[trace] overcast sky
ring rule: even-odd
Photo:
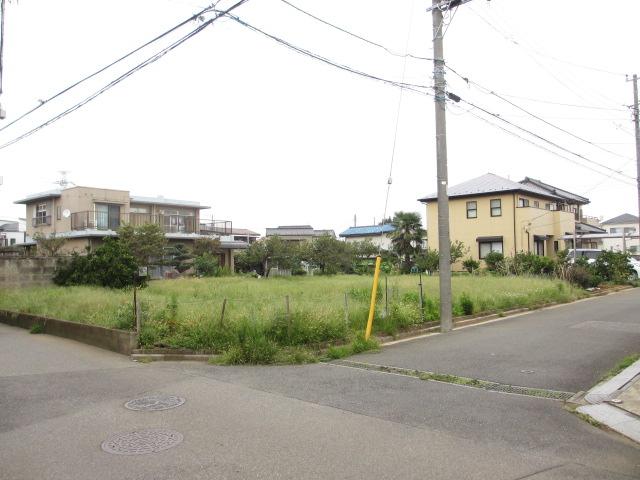
[[[392,153],[394,158],[388,215],[399,210],[425,212],[416,199],[436,190],[433,97],[355,75],[301,55],[228,19],[223,19],[78,110],[20,142],[0,150],[0,218],[24,216],[24,208],[12,202],[30,193],[52,189],[61,169],[78,185],[130,190],[132,194],[194,200],[213,207],[204,215],[233,221],[235,226],[263,232],[268,226],[304,224],[341,231],[354,223],[365,225],[382,218]],[[447,117],[450,185],[490,172],[516,180],[529,176],[591,198],[585,213],[608,218],[626,212],[637,214],[633,127],[631,120],[632,87],[623,74],[640,73],[637,0],[621,0],[606,10],[600,0],[472,0],[446,19],[445,56],[448,65],[475,84],[468,84],[448,71],[449,91],[584,158],[553,147],[463,103],[450,104]],[[113,0],[107,3],[87,0],[8,0],[5,25],[4,92],[0,100],[8,115],[0,127],[67,86],[190,16],[208,3],[193,0]],[[291,43],[356,70],[400,82],[432,85],[432,62],[398,55],[406,52],[432,58],[432,29],[427,0],[290,1],[297,6],[387,48],[390,52],[346,35],[302,14],[280,0],[250,0],[234,12],[244,20]],[[200,25],[194,21],[172,35],[55,100],[0,133],[0,143],[7,142],[80,101],[156,51]],[[473,116],[482,116],[568,158],[562,159]],[[493,95],[490,90],[573,135],[551,127]],[[597,162],[628,175],[622,177],[591,162]],[[222,0],[219,9],[234,3]]]

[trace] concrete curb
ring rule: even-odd
[[[634,383],[640,381],[640,359],[614,377],[593,387],[585,396],[584,400],[590,404],[578,407],[577,411],[590,416],[599,422],[629,438],[640,444],[640,417],[619,408],[606,402],[615,399]]]
[[[593,387],[585,396],[585,400],[590,404],[597,404],[614,399],[627,387],[631,384],[631,382],[635,377],[640,376],[640,359],[614,377]]]
[[[145,354],[135,353],[130,356],[132,360],[140,362],[161,361],[191,361],[206,362],[213,358],[217,357],[219,355],[205,354]]]

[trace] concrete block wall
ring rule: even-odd
[[[52,283],[52,278],[55,270],[56,262],[56,258],[46,257],[24,258],[6,257],[4,258],[0,257],[0,288],[9,288],[48,285]]]

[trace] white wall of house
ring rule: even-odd
[[[375,235],[358,236],[350,237],[345,237],[345,241],[348,243],[353,243],[359,241],[369,240],[376,246],[381,249],[390,250],[392,243],[391,239],[388,234],[381,235],[377,234]]]
[[[624,223],[626,224],[608,224],[604,226],[609,233],[616,235],[609,238],[603,239],[603,248],[608,250],[623,251],[623,243],[622,232],[626,233],[626,246],[627,250],[634,254],[640,253],[640,242],[638,238],[638,225],[636,224]]]

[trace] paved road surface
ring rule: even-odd
[[[242,479],[246,478],[317,479],[609,479],[640,478],[640,448],[623,437],[594,428],[563,409],[560,401],[506,394],[333,365],[274,367],[218,367],[188,362],[137,364],[125,357],[71,341],[0,325],[0,479]],[[640,320],[634,313],[640,303],[638,290],[390,347],[379,354],[361,355],[358,359],[535,386],[574,390],[587,388],[595,378],[640,344],[640,333],[633,330]],[[171,449],[146,455],[123,456],[104,453],[99,445],[111,434],[145,428],[166,428],[182,432],[185,441]],[[171,410],[140,413],[123,408],[124,402],[147,393],[169,393],[187,398],[186,404]],[[520,374],[523,369],[534,370],[533,374]],[[584,322],[611,322],[606,325]]]

